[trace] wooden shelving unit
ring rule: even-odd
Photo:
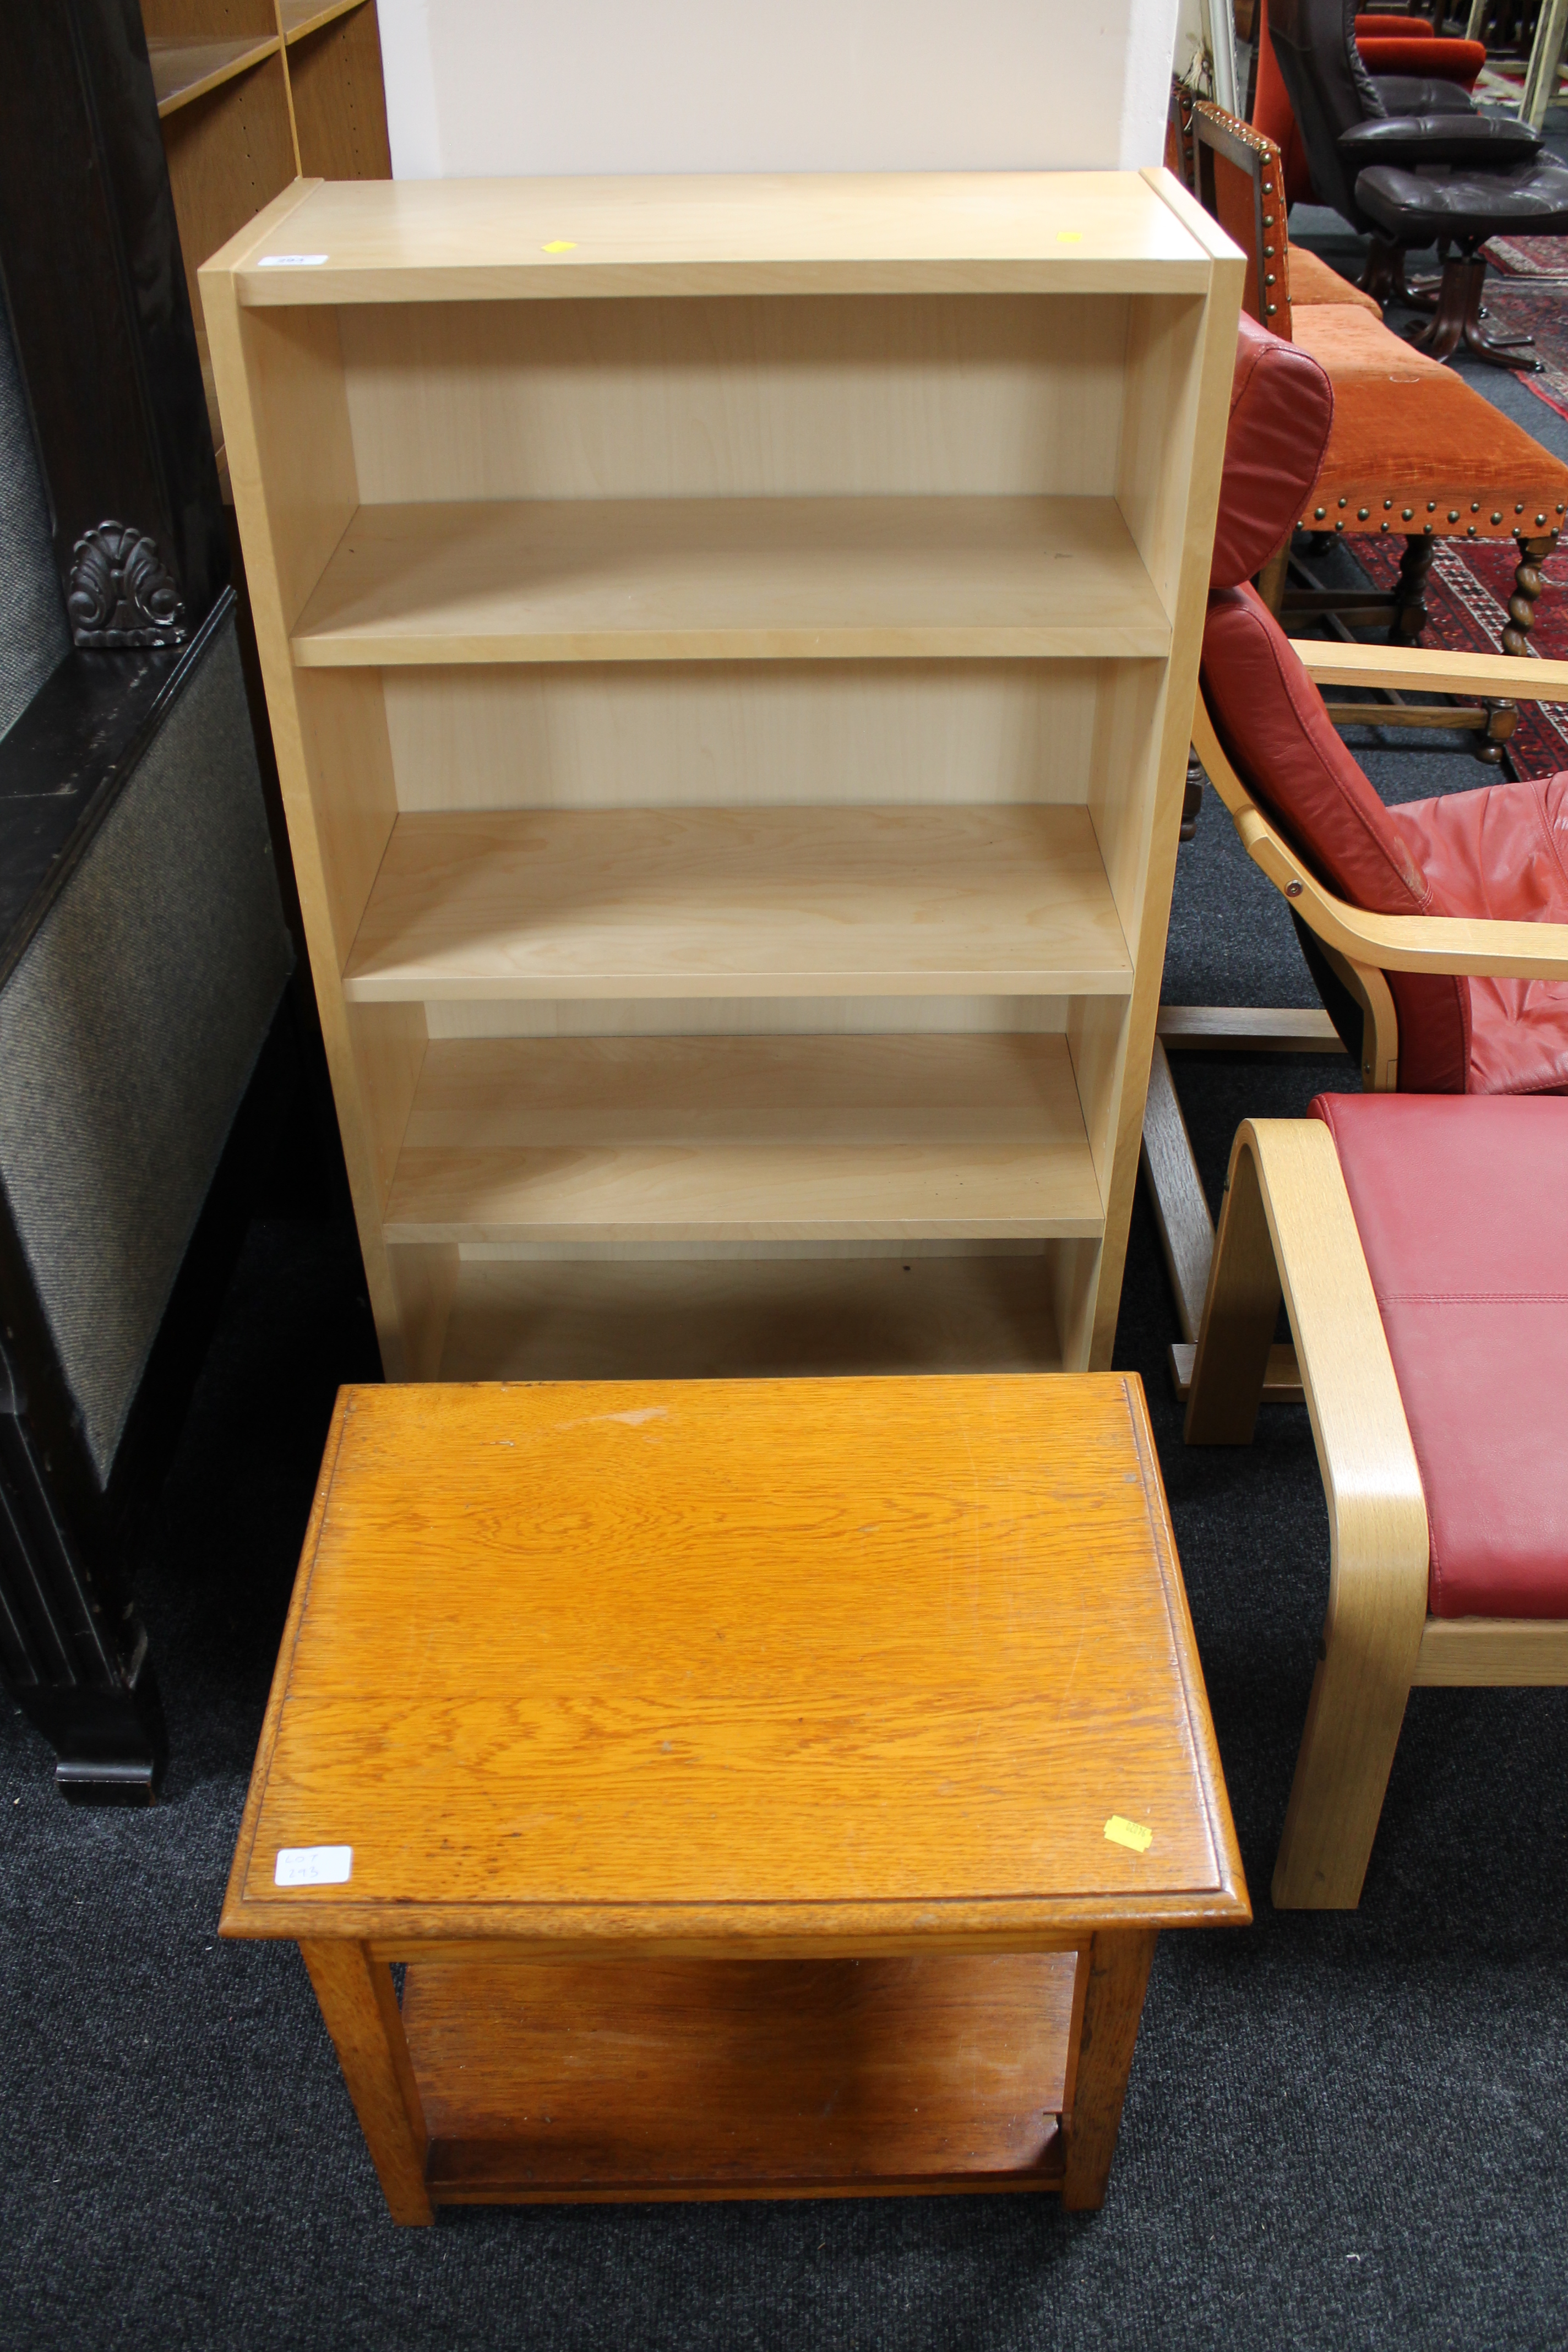
[[[384,1362],[390,1378],[1080,1366],[1109,1360],[1152,1050],[1243,262],[1165,173],[295,186],[212,260],[201,278],[301,898]]]
[[[220,465],[226,478],[225,455],[203,323],[197,273],[203,262],[302,173],[337,180],[391,176],[375,0],[141,0],[142,20]]]

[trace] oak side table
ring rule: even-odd
[[[237,1844],[223,1934],[298,1940],[394,2218],[427,2223],[440,2202],[1049,2190],[1078,2209],[1103,2200],[1157,1931],[1251,1916],[1140,1383],[1100,1374],[416,1386],[347,1389],[339,1399]]]

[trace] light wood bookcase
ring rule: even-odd
[[[388,1378],[1103,1366],[1110,1358],[1157,1006],[1243,270],[1242,257],[1166,173],[295,184],[200,273],[304,918]]]

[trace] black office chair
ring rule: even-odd
[[[1363,285],[1381,299],[1409,295],[1403,276],[1405,253],[1436,244],[1444,264],[1430,323],[1412,332],[1418,348],[1443,360],[1463,344],[1479,356],[1510,368],[1536,368],[1528,337],[1510,341],[1489,334],[1482,325],[1483,246],[1492,235],[1568,233],[1568,168],[1542,151],[1541,136],[1519,121],[1449,110],[1391,116],[1385,100],[1399,84],[1374,85],[1356,48],[1356,0],[1271,0],[1269,23],[1275,53],[1298,123],[1318,196],[1373,241]]]

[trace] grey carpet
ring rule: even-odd
[[[1165,1937],[1150,1992],[1109,2202],[1100,2216],[1066,2217],[1050,2201],[997,2199],[447,2212],[428,2232],[390,2225],[298,1959],[287,1948],[222,1946],[213,1931],[334,1385],[374,1371],[353,1243],[326,1226],[254,1227],[142,1562],[140,1584],[168,1701],[174,1753],[166,1805],[150,1815],[69,1813],[49,1787],[45,1750],[11,1708],[0,1713],[0,1941],[6,1992],[0,2084],[10,2126],[0,2159],[0,2346],[9,2352],[224,2347],[224,2352],[419,2352],[454,2347],[658,2352],[1025,2352],[1410,2347],[1424,2352],[1545,2352],[1568,2339],[1561,2209],[1568,2140],[1566,1694],[1427,1691],[1414,1696],[1361,1910],[1349,1916],[1274,1915],[1268,1888],[1326,1591],[1326,1522],[1304,1411],[1269,1410],[1252,1450],[1185,1453],[1163,1365],[1176,1328],[1146,1207],[1137,1204],[1116,1360],[1145,1379],[1255,1907],[1250,1931]],[[1166,995],[1175,1002],[1310,1003],[1284,908],[1247,864],[1212,797],[1179,869]],[[1177,1076],[1212,1202],[1240,1117],[1300,1114],[1315,1090],[1352,1082],[1345,1061],[1183,1059]],[[1368,764],[1391,797],[1467,786],[1484,774],[1448,738],[1373,751]]]

